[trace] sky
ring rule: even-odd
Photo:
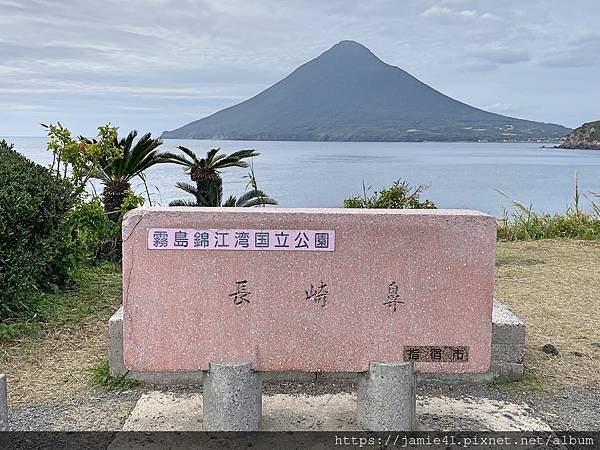
[[[127,0],[88,1],[84,0],[0,0],[0,136],[42,136],[45,132],[39,124],[60,122],[77,134],[92,135],[99,124],[112,123],[125,133],[133,129],[158,135],[252,97],[343,39],[361,42],[386,63],[398,66],[445,94],[476,107],[506,115],[576,127],[587,121],[600,120],[600,26],[600,0],[361,0]]]

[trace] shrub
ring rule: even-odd
[[[136,194],[131,190],[126,190],[117,223],[111,220],[98,196],[94,196],[88,201],[78,201],[68,215],[69,222],[76,231],[77,243],[91,263],[95,263],[106,260],[117,262],[121,259],[121,229],[122,219],[125,213],[144,204],[145,198]]]
[[[70,271],[75,265],[80,255],[74,245],[66,217],[67,213],[72,206],[72,186],[67,180],[53,176],[49,170],[30,161],[15,151],[11,145],[1,140],[0,148],[0,318],[10,317],[17,312],[30,309],[33,295],[38,290],[56,290],[67,278]]]
[[[413,188],[405,181],[398,180],[390,187],[379,192],[376,191],[371,197],[367,196],[368,189],[363,186],[363,197],[355,197],[344,200],[344,208],[367,208],[390,209],[435,209],[436,207],[432,201],[428,200],[421,201],[420,196],[429,186],[421,185]]]
[[[119,224],[112,221],[108,218],[98,197],[94,197],[89,201],[79,201],[68,214],[69,223],[76,229],[77,242],[84,253],[90,260],[95,261],[105,259],[114,260],[118,259],[120,253],[117,248],[119,244],[118,238],[120,234],[120,228]]]

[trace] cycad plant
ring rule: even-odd
[[[222,192],[222,186],[218,186],[214,184],[209,187],[209,191],[207,195],[200,191],[194,186],[188,183],[177,182],[176,186],[195,197],[195,201],[183,200],[176,200],[169,203],[169,206],[221,207],[251,207],[269,205],[277,205],[277,201],[271,198],[260,189],[251,189],[238,198],[234,196],[230,196],[225,202],[222,202],[223,193]]]
[[[123,202],[131,186],[130,182],[134,177],[139,176],[143,179],[143,172],[154,165],[171,161],[169,157],[158,152],[157,148],[162,144],[161,140],[152,138],[150,133],[144,134],[134,145],[134,141],[137,136],[136,130],[130,132],[126,138],[116,139],[115,146],[123,151],[123,156],[115,159],[107,159],[100,161],[92,176],[101,181],[104,186],[102,197],[105,211],[110,219],[115,221],[119,219]]]
[[[196,185],[196,191],[208,200],[212,191],[214,195],[222,191],[222,179],[220,174],[223,169],[230,167],[239,167],[244,168],[249,166],[245,159],[260,155],[254,150],[243,150],[237,151],[228,155],[223,153],[219,154],[220,148],[212,149],[208,151],[205,157],[200,158],[191,150],[182,146],[177,147],[185,154],[181,155],[169,153],[165,154],[169,161],[183,166],[186,173],[190,175],[191,179]],[[211,206],[220,206],[221,202],[221,197],[214,197],[217,204]],[[188,189],[177,185],[181,188],[191,193]]]

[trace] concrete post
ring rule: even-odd
[[[123,347],[123,307],[121,306],[109,320],[108,326],[109,334],[109,367],[110,375],[115,377],[124,376],[128,373],[128,371],[124,364]]]
[[[8,410],[7,391],[7,387],[6,378],[5,374],[0,374],[0,431],[8,431]]]
[[[211,363],[203,382],[203,408],[204,418],[203,422],[205,431],[258,431],[260,427],[262,410],[262,383],[260,375],[252,369],[250,363],[239,364],[235,363]]]
[[[416,385],[414,369],[412,363],[398,362],[370,362],[369,372],[360,373],[357,391],[357,422],[359,427],[364,430],[375,431],[414,431],[416,427]]]

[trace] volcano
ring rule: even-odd
[[[478,109],[451,98],[430,87],[400,68],[385,63],[364,46],[354,41],[342,41],[312,60],[297,68],[287,77],[248,100],[171,131],[165,131],[161,137],[167,139],[343,141],[557,141],[569,133],[570,129],[559,125],[512,118]]]

